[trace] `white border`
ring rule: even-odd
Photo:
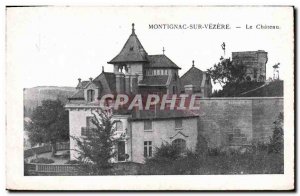
[[[293,134],[289,134],[285,139],[289,148],[285,148],[285,155],[290,155],[289,159],[285,159],[285,175],[262,175],[214,176],[124,176],[108,176],[104,177],[100,176],[86,177],[73,176],[69,177],[65,176],[45,177],[35,176],[37,177],[21,177],[15,174],[20,171],[15,163],[19,161],[18,157],[23,157],[23,149],[18,148],[24,141],[17,138],[15,134],[21,134],[22,130],[17,133],[15,123],[19,123],[18,118],[14,115],[22,112],[16,106],[20,105],[21,100],[15,97],[21,97],[23,96],[12,91],[16,86],[20,85],[17,80],[19,73],[15,70],[8,68],[7,71],[8,75],[12,73],[14,77],[7,80],[8,88],[6,92],[7,100],[7,129],[10,133],[7,136],[7,150],[10,152],[7,158],[7,188],[26,190],[61,190],[65,189],[88,190],[110,190],[115,189],[120,190],[155,190],[159,189],[188,190],[227,190],[232,189],[241,190],[245,189],[254,190],[274,190],[289,189],[293,188],[293,149]],[[285,129],[294,127],[293,98],[293,78],[291,77],[289,81],[285,81],[285,90],[284,94],[289,96],[289,98],[285,97]],[[54,1],[41,3],[36,1],[23,1],[22,4],[36,4],[66,5],[66,2],[60,1]],[[96,2],[73,1],[72,5],[91,5]],[[9,5],[18,4],[19,1],[10,1]],[[210,4],[220,4],[220,2],[210,1]],[[172,4],[180,3],[181,5],[186,3],[175,1]],[[255,186],[249,187],[249,183],[253,185],[251,182],[255,182]],[[105,2],[104,5],[110,5],[111,2]],[[291,69],[289,74],[293,75],[293,70]],[[276,4],[277,1],[273,1],[272,4]],[[129,5],[136,5],[135,2]],[[0,86],[5,88],[5,84]],[[197,5],[202,3],[198,1]],[[259,1],[253,1],[252,4]],[[145,1],[144,4],[149,5]],[[165,5],[169,5],[167,1]]]

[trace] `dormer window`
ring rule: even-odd
[[[91,89],[89,90],[87,90],[87,101],[90,102],[94,101],[95,99],[95,91]]]

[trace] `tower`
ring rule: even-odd
[[[119,54],[107,63],[113,64],[114,68],[114,72],[116,79],[116,89],[117,93],[126,93],[128,94],[137,92],[137,83],[143,79],[143,66],[148,62],[147,53],[144,49],[137,36],[135,33],[134,22],[132,25],[132,32]]]

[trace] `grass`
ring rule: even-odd
[[[284,170],[283,155],[279,153],[276,154],[274,153],[261,152],[257,154],[244,153],[246,154],[221,154],[216,156],[208,155],[200,157],[193,156],[189,156],[173,161],[159,163],[155,162],[146,163],[142,169],[141,169],[139,174],[146,175],[207,175],[230,174],[283,174]]]

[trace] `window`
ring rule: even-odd
[[[175,129],[182,129],[182,119],[176,119],[175,122]]]
[[[173,90],[172,88],[173,91],[173,94],[176,94],[176,86],[173,86]]]
[[[148,120],[144,121],[144,130],[152,130],[152,121],[151,120]]]
[[[116,131],[123,131],[123,125],[122,121],[117,121],[116,124]]]
[[[245,134],[241,133],[241,130],[239,129],[234,129],[232,132],[228,133],[227,134],[227,139],[228,145],[243,145],[247,144],[247,136]]]
[[[86,117],[86,127],[89,128],[96,128],[96,126],[93,122],[93,118],[95,118],[93,116],[90,116]]]
[[[257,69],[255,67],[254,72],[254,77],[256,80],[257,76]]]
[[[91,102],[95,100],[94,95],[95,97],[95,91],[93,90],[88,90],[87,93],[87,101]]]
[[[144,157],[152,157],[152,141],[144,141]]]
[[[86,118],[86,127],[81,127],[81,135],[83,136],[87,136],[93,134],[93,132],[97,130],[97,126],[93,123],[93,118],[95,117],[89,116],[87,117]]]
[[[186,149],[186,141],[183,139],[177,139],[173,141],[172,144],[177,148],[181,151],[179,152],[184,152]]]

